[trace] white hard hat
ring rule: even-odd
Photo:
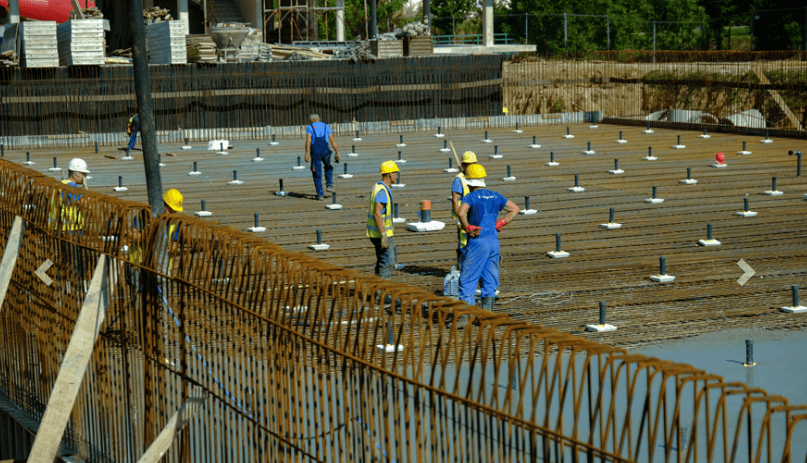
[[[90,173],[87,163],[83,159],[79,158],[72,158],[69,162],[67,167],[68,171],[74,171],[83,173],[87,174]]]

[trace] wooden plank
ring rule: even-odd
[[[0,313],[2,310],[2,306],[16,263],[24,231],[24,223],[22,217],[16,216],[14,220],[3,256],[2,261],[0,261]]]
[[[45,411],[29,457],[29,461],[49,462],[54,461],[90,360],[94,345],[109,305],[110,295],[109,268],[107,257],[102,254],[99,258],[85,299],[78,317]]]
[[[160,461],[165,453],[170,447],[178,433],[182,430],[193,417],[197,411],[203,404],[207,397],[207,393],[202,387],[196,386],[192,392],[190,397],[174,414],[170,419],[164,428],[139,460],[139,463],[155,463]]]
[[[787,117],[797,130],[802,131],[802,126],[798,118],[790,109],[784,100],[775,89],[768,89],[768,91],[775,101],[780,107]],[[759,68],[755,66],[753,69],[756,75],[762,84],[767,86],[771,85],[769,80]]]

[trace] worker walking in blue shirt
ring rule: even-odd
[[[335,192],[333,184],[333,168],[330,161],[331,152],[329,146],[329,141],[335,152],[335,159],[338,163],[340,159],[339,150],[332,133],[332,131],[328,124],[321,122],[319,114],[311,114],[310,117],[311,124],[306,128],[305,159],[307,163],[311,157],[311,168],[317,195],[317,200],[324,200],[324,193],[322,185],[322,168],[324,164],[326,185],[327,191],[332,193]]]
[[[464,197],[459,210],[459,219],[468,236],[468,241],[464,251],[464,260],[459,282],[460,299],[473,306],[475,301],[474,296],[479,281],[482,280],[482,309],[492,310],[499,282],[500,250],[498,235],[502,228],[513,220],[519,211],[518,206],[498,193],[487,189],[485,181],[486,173],[483,166],[476,164],[467,168],[466,179],[470,193]],[[503,209],[506,213],[504,218],[497,221],[498,215]]]
[[[451,189],[452,211],[452,218],[456,220],[458,231],[457,264],[457,269],[462,271],[462,262],[464,249],[467,244],[467,235],[464,229],[462,228],[458,218],[458,213],[463,199],[470,191],[465,176],[468,168],[478,162],[475,153],[471,151],[466,151],[463,155],[461,163],[461,172],[455,176]]]
[[[383,278],[389,279],[393,270],[397,269],[397,254],[393,239],[393,207],[392,193],[390,188],[393,182],[397,181],[399,169],[395,161],[386,161],[380,165],[381,180],[373,186],[369,199],[366,236],[369,237],[375,249],[376,259],[375,274]]]

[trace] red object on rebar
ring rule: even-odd
[[[725,160],[725,155],[721,152],[719,152],[715,154],[715,158],[720,165],[724,164]]]
[[[74,10],[70,0],[19,0],[19,13],[21,17],[45,21],[55,21],[58,23],[66,22],[69,18],[70,12]],[[83,8],[95,7],[95,2],[88,0],[78,0],[79,6]],[[0,0],[0,6],[8,11],[9,7],[8,0]]]

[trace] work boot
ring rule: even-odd
[[[482,297],[481,300],[481,305],[482,309],[492,312],[494,304],[495,298],[496,297]]]
[[[326,187],[326,191],[332,193],[336,193],[336,190],[334,186],[332,185],[330,185]]]
[[[324,196],[319,196],[315,199],[318,201],[324,201],[325,197],[324,199]]]

